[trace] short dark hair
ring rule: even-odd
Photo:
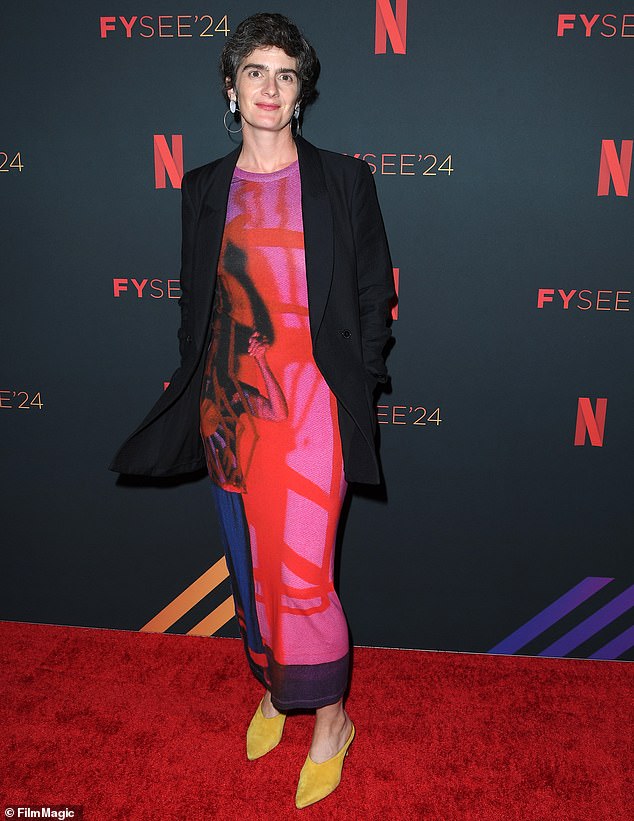
[[[290,57],[296,58],[297,63],[297,72],[300,83],[299,103],[302,109],[317,98],[316,84],[320,73],[320,64],[314,48],[307,40],[296,25],[285,16],[277,13],[257,13],[243,20],[226,42],[220,57],[220,70],[225,99],[228,100],[227,89],[235,86],[238,67],[255,49],[273,46],[280,48]]]

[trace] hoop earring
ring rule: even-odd
[[[301,135],[301,127],[299,123],[300,112],[300,108],[299,104],[296,104],[291,121],[291,134],[294,136]],[[296,126],[294,133],[293,131],[293,122],[295,122]]]
[[[232,117],[235,114],[235,101],[231,100],[230,109],[224,112],[223,120],[224,126],[226,130],[229,134],[233,134],[241,132],[244,127],[241,123],[240,128],[236,129],[230,129],[227,124],[227,115],[231,113]],[[233,104],[234,110],[231,110],[231,105]]]

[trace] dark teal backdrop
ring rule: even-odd
[[[373,165],[401,296],[389,364],[393,382],[378,407],[385,488],[358,488],[347,513],[337,577],[354,644],[447,650],[631,659],[634,641],[632,549],[632,263],[634,248],[630,157],[634,129],[631,79],[634,19],[620,3],[596,21],[561,3],[409,2],[404,53],[375,54],[374,0],[328,3],[293,1],[270,8],[291,15],[314,43],[323,64],[319,100],[304,120],[303,135],[318,146],[363,157]],[[207,477],[182,482],[122,483],[106,468],[116,448],[150,408],[178,363],[178,294],[159,295],[178,274],[180,247],[180,190],[154,186],[154,135],[182,135],[185,170],[231,151],[216,66],[225,37],[216,27],[226,13],[230,30],[262,4],[229,1],[204,7],[174,1],[109,6],[89,0],[73,7],[34,2],[3,9],[0,56],[3,81],[0,187],[3,195],[0,420],[2,438],[4,582],[0,619],[141,630],[222,556]],[[167,632],[187,633],[230,596],[226,578],[166,627]],[[603,403],[606,418],[582,444],[574,444],[580,407],[598,414]],[[130,38],[120,21],[101,38],[100,16],[151,16],[132,25]],[[599,196],[602,145],[614,179],[619,158],[622,179]],[[237,637],[235,618],[216,632]],[[138,298],[132,279],[148,281]],[[128,283],[116,297],[114,280]]]

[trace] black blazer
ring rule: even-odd
[[[366,161],[318,148],[298,135],[296,142],[299,163],[310,324],[315,362],[336,397],[346,480],[378,485],[380,478],[376,441],[376,417],[373,396],[375,385],[388,379],[382,350],[391,335],[389,315],[394,293],[392,266],[373,176]],[[171,476],[200,470],[206,466],[199,426],[199,399],[206,351],[211,336],[211,312],[231,179],[242,145],[226,156],[185,173],[182,180],[181,319],[178,335],[181,361],[168,386],[142,422],[121,445],[108,468],[114,472],[152,476]]]

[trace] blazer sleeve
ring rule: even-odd
[[[191,327],[189,317],[189,309],[190,291],[193,273],[194,236],[195,230],[195,211],[192,201],[189,187],[190,177],[190,172],[185,172],[181,182],[181,207],[182,229],[181,252],[180,285],[181,295],[178,301],[181,314],[181,322],[177,334],[179,342],[179,350],[182,361],[188,347],[192,342]]]
[[[383,355],[384,348],[391,336],[391,306],[396,296],[395,291],[392,264],[384,224],[378,200],[374,179],[369,166],[365,161],[359,161],[357,174],[352,197],[352,222],[356,252],[358,289],[363,359],[370,380],[383,383],[387,381],[388,374]]]

